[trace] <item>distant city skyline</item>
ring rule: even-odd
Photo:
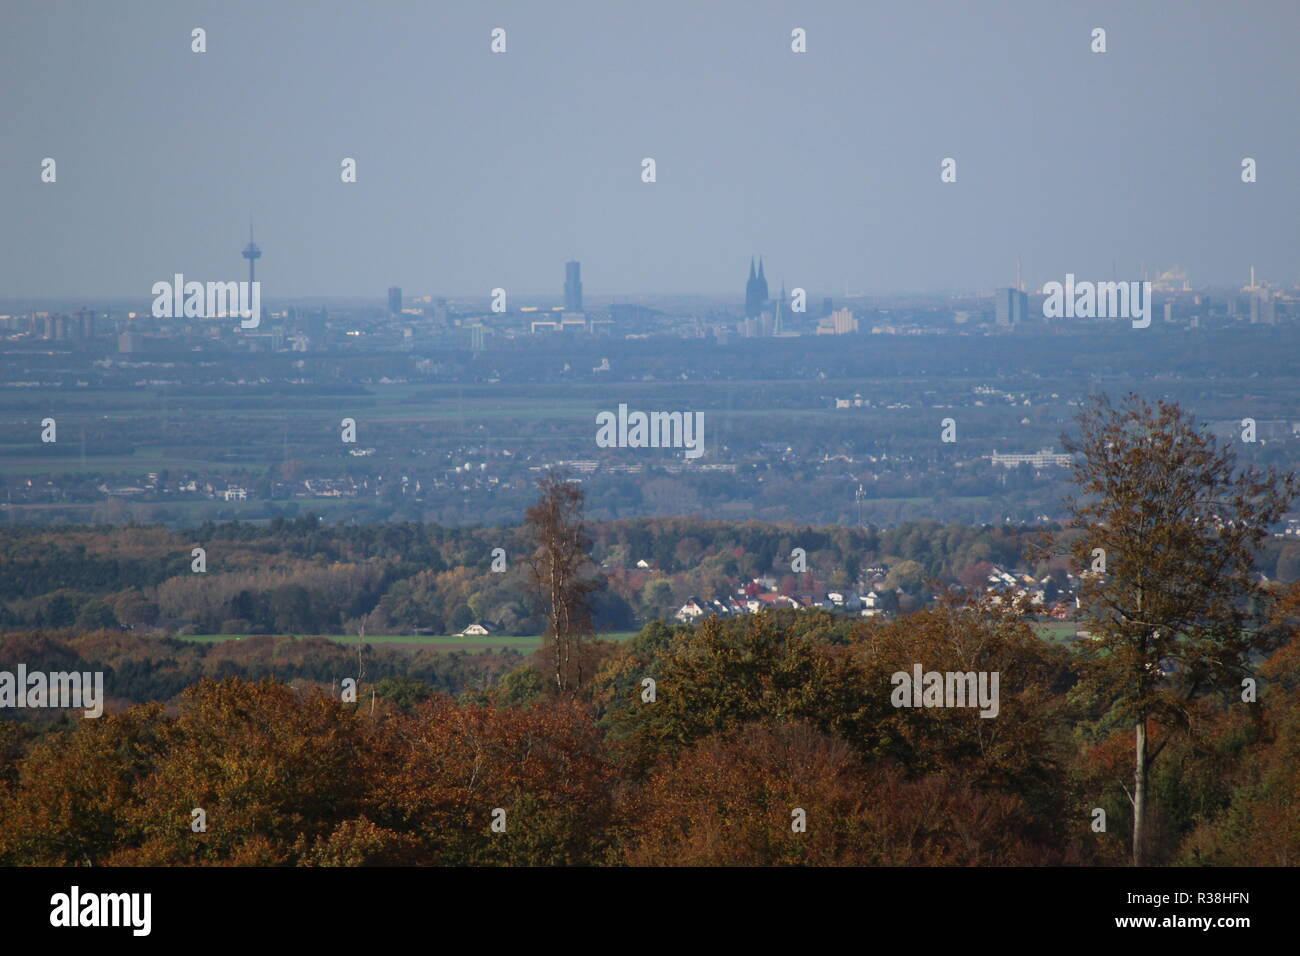
[[[979,289],[942,291],[900,290],[875,294],[842,290],[837,294],[844,299],[867,298],[949,296],[961,298],[991,296],[994,300],[997,325],[1015,326],[1029,319],[1027,295],[1041,293],[1042,283],[1026,283],[1023,278],[1021,258],[1016,257],[1014,286],[997,285]],[[764,256],[750,256],[749,274],[742,298],[741,316],[756,318],[777,300],[785,302],[791,293],[783,282],[779,295],[771,294],[767,283]],[[1176,265],[1156,270],[1143,261],[1137,271],[1122,278],[1152,279],[1156,292],[1187,292],[1217,288],[1194,285],[1185,270]],[[563,286],[558,295],[565,312],[584,312],[584,289],[580,260],[565,261]],[[605,293],[593,297],[614,302],[621,298],[670,298],[676,296],[694,296],[712,300],[733,298],[725,293],[696,293],[662,290],[657,292]],[[1248,283],[1216,287],[1251,290],[1271,287],[1282,291],[1300,289],[1300,281],[1280,282],[1257,275],[1256,267],[1250,266]],[[255,264],[264,254],[255,242],[250,224],[248,243],[240,254],[248,262],[248,282],[255,282]],[[412,301],[433,297],[468,301],[491,298],[491,289],[476,295],[451,295],[429,291],[415,293]],[[399,315],[405,305],[401,286],[388,286],[386,291],[388,312]],[[512,293],[524,299],[539,301],[555,298],[557,293],[545,289]],[[53,296],[48,299],[74,301],[108,297]],[[365,301],[372,297],[366,294],[335,297],[347,301]],[[1112,263],[1111,279],[1121,278],[1117,263]],[[23,297],[0,297],[0,302],[17,300]],[[304,296],[284,298],[306,300],[322,297]],[[805,290],[806,294],[820,294],[829,290]],[[132,296],[111,298],[130,300]]]
[[[869,292],[850,287],[805,289],[809,294],[829,292],[847,298],[906,296],[967,296],[990,295],[998,299],[999,324],[1017,324],[1025,319],[1025,305],[1013,295],[1005,304],[1001,299],[1005,293],[1037,294],[1045,282],[1057,281],[1053,275],[1044,276],[1039,282],[1024,278],[1021,256],[1014,261],[1014,284],[1009,285],[995,276],[988,284],[972,288],[885,289]],[[1300,289],[1300,269],[1289,276],[1267,277],[1254,265],[1247,266],[1248,279],[1201,285],[1180,265],[1141,261],[1132,269],[1113,260],[1108,271],[1096,273],[1094,279],[1148,279],[1154,282],[1167,277],[1182,283],[1183,291],[1255,287],[1257,281],[1277,289]],[[566,311],[583,311],[585,292],[580,259],[566,260],[563,284],[559,290],[507,290],[508,294],[534,298],[559,296]],[[749,278],[742,296],[744,316],[758,316],[762,304],[774,300],[767,283],[764,256],[751,256]],[[657,290],[597,291],[591,294],[595,299],[658,296],[696,296],[714,299],[731,297],[728,290],[704,291],[667,288]],[[107,298],[120,300],[133,299],[135,295],[57,294],[38,296],[14,296],[0,291],[0,302],[24,299],[69,300]],[[423,289],[412,294],[416,297],[433,296],[470,300],[491,298],[491,289],[454,292]],[[249,283],[255,280],[255,262],[264,256],[261,247],[254,242],[252,226],[249,227],[249,241],[240,254],[247,263]],[[327,296],[314,295],[278,296],[284,299],[334,298],[359,301],[372,298],[375,293],[363,292]],[[385,286],[391,312],[401,312],[402,286]],[[781,298],[789,294],[783,281]],[[398,305],[392,306],[395,291]],[[1004,323],[1005,315],[1013,317]]]
[[[750,300],[746,289],[734,285],[730,290],[704,292],[669,289],[588,293],[581,282],[580,307],[573,309],[563,284],[544,290],[508,290],[508,313],[527,303],[552,301],[567,312],[607,308],[612,304],[629,300],[653,300],[696,299],[715,303],[724,302],[734,304],[738,316],[762,312],[761,305],[788,299],[796,286],[788,284],[783,295],[768,293],[765,298]],[[1017,291],[1004,283],[992,281],[984,286],[969,289],[887,290],[872,292],[850,289],[805,288],[810,310],[813,302],[850,300],[931,299],[989,298],[999,315],[1015,314],[1010,325],[1043,317],[1028,311],[1024,302],[1014,306],[1003,302],[1006,294]],[[398,314],[408,301],[412,304],[431,298],[463,303],[491,301],[491,289],[459,294],[421,288],[408,292],[397,286],[376,284],[375,291],[340,295],[266,295],[266,301],[279,302],[335,301],[357,305],[385,300],[390,313]],[[1167,273],[1185,277],[1186,273],[1175,266],[1157,270],[1149,266],[1128,273],[1121,269],[1113,274],[1126,281],[1144,276],[1154,283],[1156,293],[1221,293],[1233,290],[1245,292],[1255,288],[1270,288],[1294,295],[1300,288],[1300,278],[1283,279],[1263,275],[1248,267],[1245,277],[1219,284],[1200,284],[1188,275],[1183,288],[1169,288],[1158,279]],[[155,297],[147,290],[142,294],[112,295],[74,294],[29,296],[0,294],[0,309],[22,303],[66,303],[70,305],[115,304],[150,301]],[[1042,283],[1060,280],[1046,275],[1041,282],[1026,282],[1022,295],[1042,295]],[[1100,282],[1113,278],[1110,272],[1096,276]],[[253,275],[253,263],[249,260],[249,275]]]
[[[947,291],[955,297],[991,295],[995,298],[998,325],[1016,325],[1027,319],[1025,293],[1036,294],[1042,283],[1026,284],[1023,279],[1021,258],[1017,256],[1015,286],[996,285],[991,288]],[[758,316],[767,304],[777,300],[768,292],[763,255],[751,256],[749,276],[744,295],[743,316]],[[1132,277],[1156,279],[1156,291],[1180,291],[1171,285],[1181,283],[1182,291],[1209,288],[1190,284],[1186,271],[1178,266],[1155,270],[1144,261]],[[584,291],[580,260],[566,261],[562,297],[564,311],[579,312],[584,311]],[[731,298],[724,293],[693,293],[668,290],[624,293],[608,292],[596,295],[596,299],[664,297],[697,295],[702,298]],[[264,254],[254,240],[253,227],[249,224],[249,241],[240,254],[248,265],[248,282],[256,281],[255,263]],[[490,290],[478,294],[458,295],[429,291],[414,293],[415,301],[432,296],[468,300],[491,297]],[[403,307],[402,287],[388,286],[387,293],[389,313],[399,314]],[[113,298],[119,300],[135,298],[131,296],[59,296],[41,297],[49,301],[71,301]],[[1282,290],[1300,288],[1300,281],[1290,282],[1266,279],[1262,276],[1257,279],[1264,286]],[[546,289],[514,293],[532,300],[550,299],[554,294]],[[945,293],[916,290],[898,290],[875,295],[927,296]],[[846,288],[839,291],[840,298],[874,297],[869,293],[850,291]],[[1257,269],[1251,265],[1249,281],[1242,289],[1256,289]],[[354,301],[365,301],[369,294],[333,297]],[[284,298],[285,300],[331,298],[310,295]],[[0,296],[0,302],[35,298]],[[1118,264],[1112,262],[1112,278],[1119,278]],[[783,283],[779,298],[784,301],[789,294]],[[828,290],[804,290],[820,294]]]

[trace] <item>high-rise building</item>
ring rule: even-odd
[[[1255,324],[1263,324],[1272,325],[1276,324],[1276,309],[1275,300],[1269,289],[1261,289],[1252,293],[1249,298],[1250,310],[1250,323]]]
[[[582,285],[580,271],[580,261],[568,261],[566,265],[566,275],[564,291],[565,299],[565,312],[578,313],[583,312],[583,304]]]
[[[400,287],[393,286],[388,289],[388,306],[390,313],[396,315],[401,313],[402,309],[402,291]]]
[[[767,283],[765,278],[762,257],[759,258],[757,274],[755,270],[753,258],[751,256],[751,266],[746,288],[746,294],[745,317],[757,317],[766,309],[769,298]]]
[[[34,313],[32,321],[33,334],[39,334],[41,338],[49,340],[62,340],[83,339],[93,337],[94,331],[93,312],[83,309],[72,315],[66,315],[62,313]]]
[[[996,294],[996,321],[999,326],[1009,326],[1020,325],[1026,321],[1028,313],[1028,297],[1026,293],[1014,288],[1006,287],[998,290]]]
[[[843,335],[855,333],[859,330],[859,323],[849,308],[844,308],[833,312],[830,316],[820,319],[815,334],[822,335]]]

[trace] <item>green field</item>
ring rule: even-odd
[[[19,392],[0,390],[0,425],[30,419],[34,407],[59,412],[60,444],[57,456],[36,440],[0,443],[0,474],[21,476],[47,471],[133,475],[166,469],[200,473],[213,477],[231,473],[264,473],[276,470],[285,457],[316,460],[322,451],[338,452],[335,427],[342,416],[358,415],[372,425],[433,425],[448,437],[467,436],[485,444],[549,448],[557,438],[545,425],[558,425],[563,440],[588,435],[596,412],[609,405],[605,384],[535,384],[524,394],[514,387],[480,383],[470,384],[401,383],[368,385],[360,395],[319,394],[309,389],[198,392],[154,386],[113,389],[24,389]],[[845,411],[818,407],[732,407],[729,394],[757,387],[800,386],[801,380],[784,382],[703,384],[714,428],[725,430],[728,423],[781,418],[796,428],[798,422],[845,422]],[[212,444],[194,444],[184,424],[194,417],[222,419],[224,436]],[[87,430],[93,437],[115,432],[127,443],[143,438],[131,451],[88,448],[82,454],[70,453]],[[379,456],[388,468],[428,467],[428,458],[405,453],[406,444],[395,442]],[[682,382],[635,382],[634,393],[648,401],[663,393],[666,402],[683,388]],[[892,421],[894,412],[859,409],[853,417],[858,423]],[[147,438],[129,426],[149,420]],[[293,455],[284,454],[290,430],[293,435]],[[246,425],[253,438],[239,438]]]
[[[1082,626],[1078,622],[1058,621],[1040,622],[1033,625],[1039,636],[1050,643],[1069,644],[1074,642],[1076,631]]]
[[[541,646],[541,635],[516,636],[512,635],[490,635],[483,637],[463,637],[456,635],[366,635],[365,644],[384,645],[395,645],[407,648],[418,648],[429,647],[444,650],[458,650],[508,649],[523,652],[531,652]],[[219,635],[185,635],[178,638],[189,642],[210,644],[255,637],[272,637],[278,640],[322,637],[342,644],[355,645],[359,640],[356,635],[244,635],[223,634]],[[598,636],[603,639],[622,641],[634,636],[637,632],[610,632]]]
[[[396,635],[367,635],[364,643],[378,645],[393,645],[409,648],[429,647],[445,650],[511,649],[527,653],[541,646],[541,636],[490,635],[485,637],[463,637],[456,635]],[[322,637],[345,645],[355,645],[358,641],[357,635],[273,635],[222,634],[218,635],[182,635],[178,639],[191,642],[210,644],[256,637],[271,637],[280,640]],[[1074,643],[1076,632],[1080,625],[1074,622],[1052,622],[1036,622],[1033,627],[1040,637],[1051,643]],[[634,631],[602,633],[600,639],[624,641],[638,633]]]

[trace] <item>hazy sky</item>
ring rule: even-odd
[[[1252,263],[1264,278],[1289,285],[1300,279],[1300,2],[1057,2],[598,0],[419,2],[5,2],[0,40],[0,296],[140,296],[177,271],[199,280],[241,278],[250,214],[262,249],[263,297],[382,295],[394,283],[410,295],[560,292],[566,258],[581,259],[588,298],[644,292],[742,292],[750,253],[765,254],[771,287],[804,285],[812,293],[979,290],[1011,281],[1018,252],[1033,285],[1071,273],[1087,279],[1182,264],[1196,285],[1245,282]],[[1106,28],[1108,53],[1089,52],[1091,28]],[[491,28],[507,30],[508,53],[489,52]],[[1258,160],[1258,183],[1240,182],[1243,156]],[[358,183],[340,182],[342,158],[358,160]],[[942,158],[957,159],[957,183],[939,182]],[[39,182],[43,157],[57,160],[57,184]],[[807,29],[808,53],[790,52],[792,28]],[[207,53],[191,53],[190,30],[207,29]],[[641,183],[641,158],[657,160],[658,182]]]

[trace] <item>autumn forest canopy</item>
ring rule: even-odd
[[[685,518],[587,523],[581,483],[547,472],[519,526],[328,525],[313,519],[170,530],[154,526],[0,530],[0,670],[104,673],[106,713],[91,720],[72,709],[4,710],[0,722],[0,864],[11,865],[1199,865],[1294,865],[1300,857],[1300,549],[1277,530],[1295,492],[1293,477],[1238,468],[1230,448],[1199,431],[1177,406],[1131,398],[1115,406],[1097,399],[1081,418],[1071,523],[1044,527],[969,527],[921,521],[892,528],[810,528]],[[997,694],[994,708],[952,703],[953,675]],[[922,672],[949,675],[948,696],[920,696]],[[471,647],[442,637],[482,622],[490,635]]]

